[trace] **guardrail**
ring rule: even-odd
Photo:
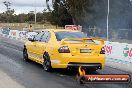
[[[12,30],[4,29],[6,30],[0,29],[0,34],[1,36],[10,38],[15,39],[19,39],[24,40],[32,37],[37,34],[39,33],[35,32],[30,32],[24,31]]]
[[[130,65],[132,65],[132,44],[122,43],[117,42],[113,42],[105,41],[105,47],[106,55],[107,59],[113,62],[125,64]]]

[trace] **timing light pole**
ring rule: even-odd
[[[36,13],[36,0],[35,1],[34,5],[35,11],[34,10],[35,18],[35,24],[34,29],[36,29],[36,18],[37,20]]]
[[[107,15],[107,42],[109,39],[109,14],[110,10],[109,7],[110,8],[109,4],[110,6],[109,1],[109,0],[108,1],[108,5],[107,9],[108,9],[107,12],[108,10]]]

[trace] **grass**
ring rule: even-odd
[[[0,27],[6,27],[16,30],[23,30],[23,28],[27,27],[28,29],[30,24],[26,23],[0,23]],[[34,30],[41,29],[62,29],[62,27],[58,27],[57,25],[53,25],[49,23],[44,23],[46,24],[38,24],[34,25],[36,24],[32,24],[32,29],[36,29]]]

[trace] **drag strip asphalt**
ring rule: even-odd
[[[132,88],[132,83],[128,84],[87,84],[81,85],[76,82],[76,76],[73,71],[69,72],[70,71],[59,69],[54,70],[56,71],[50,72],[46,72],[44,71],[42,66],[36,63],[31,61],[32,62],[27,62],[23,61],[23,56],[22,52],[24,43],[23,43],[20,41],[15,40],[6,38],[0,37],[0,69],[4,71],[6,73],[14,80],[18,83],[26,88]],[[123,71],[118,69],[113,68],[107,66],[103,69],[105,70],[96,71],[98,72],[94,73],[93,74],[130,74],[132,77],[132,73]],[[131,67],[130,69],[132,69]],[[89,73],[91,74],[93,73]]]

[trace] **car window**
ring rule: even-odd
[[[51,35],[49,31],[45,31],[44,34],[41,39],[41,42],[48,42],[50,38]]]
[[[40,41],[42,36],[44,33],[42,32],[40,33],[39,34],[35,36],[35,41]]]
[[[58,41],[60,41],[65,38],[87,38],[87,36],[81,32],[56,32],[55,34]]]

